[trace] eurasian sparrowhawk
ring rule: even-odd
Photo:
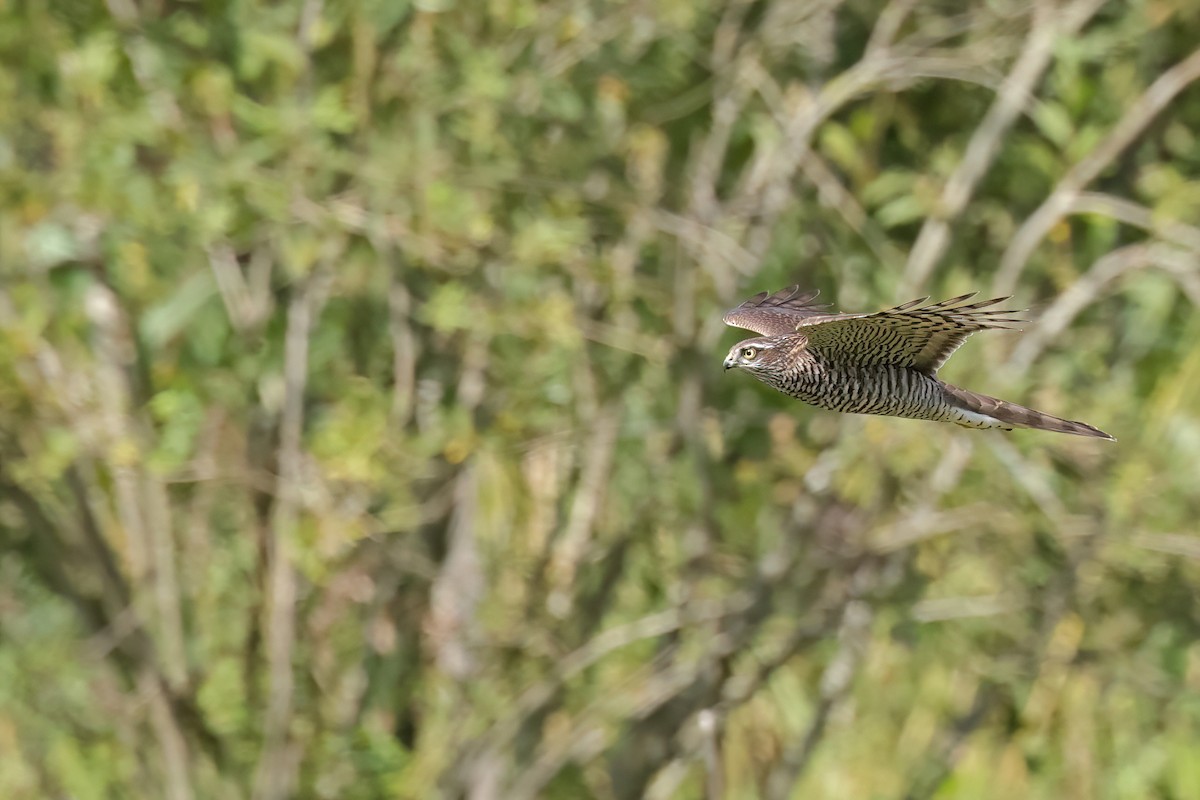
[[[1011,311],[985,310],[1008,297],[965,304],[974,293],[926,306],[927,297],[872,314],[835,314],[814,303],[818,291],[800,292],[796,286],[771,294],[764,291],[725,314],[725,324],[758,332],[762,336],[737,343],[725,358],[724,368],[741,368],[773,388],[815,406],[835,411],[885,415],[949,422],[972,428],[1031,428],[1113,440],[1112,436],[1088,424],[1064,419],[944,383],[935,376],[938,369],[971,333],[1020,321]]]

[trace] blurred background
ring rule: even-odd
[[[487,0],[106,0],[0,1],[0,796],[7,798],[1200,798],[1200,532],[1200,8],[1192,0],[921,2],[910,0]],[[1109,430],[1118,444],[1022,430],[1009,434],[814,410],[720,367],[727,348],[746,335],[721,326],[721,312],[751,294],[796,283],[820,290],[843,311],[868,311],[923,295],[1008,294],[1036,320],[1022,332],[975,336],[942,373],[948,380]]]

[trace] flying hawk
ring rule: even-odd
[[[723,366],[746,370],[763,383],[814,406],[835,411],[884,415],[949,422],[972,428],[1030,428],[1115,440],[1108,434],[1083,422],[1071,421],[944,383],[935,376],[937,371],[970,334],[980,330],[1007,327],[1007,323],[1024,321],[1008,316],[1017,312],[988,309],[1008,297],[964,304],[974,293],[927,305],[927,296],[877,313],[839,314],[826,311],[827,306],[814,304],[818,291],[801,292],[797,285],[773,294],[763,292],[724,314],[725,324],[753,331],[762,336],[737,343],[728,353]]]

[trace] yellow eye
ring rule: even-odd
[[[747,347],[742,349],[741,354],[742,358],[747,361],[750,361],[755,359],[758,353],[757,347]]]

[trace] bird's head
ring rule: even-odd
[[[743,340],[731,348],[724,361],[724,369],[741,368],[757,374],[779,368],[781,359],[785,358],[792,348],[783,344],[779,338],[766,337]]]

